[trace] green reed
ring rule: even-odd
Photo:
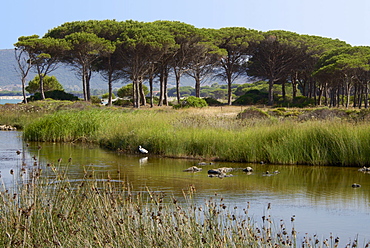
[[[234,116],[221,116],[204,113],[178,110],[165,111],[155,110],[146,110],[126,111],[110,109],[92,109],[77,111],[60,111],[43,117],[26,126],[24,133],[25,139],[39,141],[60,141],[64,142],[83,141],[98,143],[104,147],[130,153],[137,153],[137,148],[140,144],[153,154],[176,157],[189,157],[241,162],[263,162],[282,164],[305,164],[328,165],[361,166],[370,164],[370,129],[365,122],[355,122],[336,120],[325,121],[313,120],[300,122],[293,119],[285,120],[270,119],[266,120],[239,120]]]
[[[109,175],[98,174],[86,167],[84,177],[78,180],[69,180],[60,164],[51,164],[44,166],[39,164],[30,166],[24,164],[18,172],[10,171],[17,186],[8,188],[4,186],[0,191],[0,247],[163,247],[336,247],[339,243],[339,238],[321,239],[315,236],[311,237],[297,238],[297,231],[294,227],[294,215],[291,220],[291,229],[286,227],[284,221],[277,222],[272,218],[270,203],[266,209],[262,221],[257,222],[248,215],[249,209],[249,203],[242,209],[225,203],[222,197],[216,196],[199,203],[195,202],[196,188],[191,185],[183,190],[183,200],[161,193],[149,191],[133,192],[129,183],[119,179],[112,180]],[[356,239],[347,245],[359,245]]]

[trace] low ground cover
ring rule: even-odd
[[[128,108],[109,108],[90,105],[84,103],[46,102],[37,106],[20,105],[24,110],[16,111],[12,110],[13,115],[8,115],[8,123],[23,121],[24,139],[31,141],[71,142],[91,142],[99,144],[103,147],[129,153],[137,153],[139,144],[144,147],[153,155],[210,159],[225,161],[246,162],[262,162],[280,164],[303,164],[353,166],[366,166],[370,164],[370,130],[368,126],[369,110],[330,109],[326,108],[316,109],[290,109],[280,108],[274,109],[235,107],[227,106],[183,109],[161,108],[143,108],[139,110]]]
[[[2,227],[0,231],[0,247],[7,247],[337,247],[340,241],[338,237],[322,238],[315,236],[297,238],[297,231],[294,227],[294,215],[291,219],[291,228],[287,229],[283,219],[275,223],[270,213],[270,205],[266,206],[266,215],[262,217],[263,221],[257,221],[248,215],[249,206],[239,209],[223,202],[223,198],[216,196],[205,199],[203,203],[197,203],[193,201],[197,189],[191,185],[182,191],[184,199],[180,199],[157,192],[153,192],[149,190],[142,192],[132,192],[129,182],[118,179],[113,180],[107,175],[97,174],[86,166],[84,177],[79,180],[69,180],[60,164],[40,165],[31,165],[23,164],[19,174],[10,170],[16,183],[14,188],[1,188],[0,193],[0,223]],[[355,239],[346,245],[357,248],[359,242]]]

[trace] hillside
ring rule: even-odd
[[[11,49],[0,49],[0,89],[4,90],[8,90],[21,91],[21,83],[19,75],[16,71],[17,63],[14,56],[14,51]],[[63,86],[66,91],[82,91],[82,85],[80,79],[78,79],[72,70],[66,66],[61,65],[58,69],[49,74],[54,75]],[[92,79],[91,84],[91,89],[107,89],[107,83],[103,81],[99,75],[95,75]],[[27,79],[29,81],[34,78],[35,72],[31,71]],[[122,86],[122,85],[118,83],[114,86],[118,88]]]
[[[0,90],[17,91],[21,91],[21,80],[16,70],[17,64],[14,54],[14,50],[10,49],[0,49]],[[54,75],[63,86],[66,92],[78,91],[82,91],[82,84],[79,78],[77,78],[71,67],[61,65],[58,69],[50,73],[49,75]],[[99,74],[95,74],[91,81],[91,89],[104,90],[108,91],[107,81],[106,83]],[[183,76],[181,79],[181,86],[190,86],[194,87],[194,79],[192,78]],[[175,79],[172,77],[170,77],[168,83],[168,89],[175,87]],[[225,84],[225,82],[210,80],[209,80],[202,86],[206,85],[210,85],[213,83]],[[114,82],[113,88],[117,89],[121,87],[126,83],[121,82]],[[36,73],[32,70],[27,79],[28,82],[33,79]],[[245,83],[249,81],[241,78],[234,83]],[[154,83],[154,88],[159,87],[158,82]]]
[[[12,49],[0,49],[0,90],[21,91],[21,83],[20,78],[16,70],[17,66],[17,63],[15,59],[14,52]],[[50,73],[49,75],[54,75],[63,86],[65,91],[69,92],[76,91],[82,91],[82,84],[79,78],[77,78],[71,67],[61,65],[58,69]],[[106,90],[108,91],[107,83],[103,80],[99,74],[93,76],[91,83],[91,89]],[[181,86],[190,86],[194,87],[194,79],[187,77],[183,76],[181,79]],[[168,88],[175,87],[175,79],[170,76],[168,84]],[[122,87],[126,83],[120,82],[114,82],[113,88],[118,88]],[[207,81],[204,85],[210,85],[213,83],[225,84],[219,80],[215,81],[211,81]],[[27,79],[29,81],[33,79],[36,73],[32,70]],[[239,79],[234,83],[246,83],[248,80],[243,79]],[[154,84],[154,88],[158,87],[158,84]]]

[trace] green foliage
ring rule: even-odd
[[[129,113],[118,109],[110,111],[96,109],[79,111],[65,111],[34,119],[32,124],[27,125],[24,134],[26,139],[38,141],[68,141],[81,140],[94,142],[114,150],[119,149],[128,152],[135,152],[138,145],[142,145],[149,149],[153,154],[160,154],[166,156],[186,156],[219,159],[224,161],[255,162],[264,161],[268,163],[355,166],[370,165],[370,131],[366,122],[349,122],[341,118],[329,117],[332,112],[328,109],[318,110],[314,112],[304,112],[308,116],[317,116],[318,121],[314,118],[306,119],[298,113],[287,114],[287,110],[280,108],[280,117],[286,116],[290,121],[277,121],[267,113],[258,109],[252,108],[244,111],[240,115],[239,119],[225,115],[204,115],[197,114],[198,110],[183,109],[169,111],[154,111],[142,110]]]
[[[44,90],[45,92],[50,91],[59,90],[57,91],[62,91],[64,90],[62,85],[59,82],[55,76],[49,76],[47,75],[43,77],[43,84]],[[40,92],[40,76],[38,75],[36,75],[33,80],[29,81],[28,85],[25,89],[31,94],[33,94],[37,92]]]
[[[307,107],[311,107],[315,105],[315,99],[310,98],[302,96],[297,96],[296,98],[292,99],[287,99],[285,100],[281,99],[281,100],[277,102],[277,105],[281,107],[295,107],[300,108]]]
[[[190,86],[181,86],[179,90],[181,96],[184,97],[195,96],[195,91],[194,87]],[[176,87],[168,89],[168,96],[172,97],[176,97]]]
[[[90,110],[88,111],[71,111],[73,112],[62,111],[51,114],[37,120],[25,128],[24,132],[26,140],[49,141],[56,142],[69,142],[78,140],[85,141],[92,141],[92,140],[100,129],[101,123],[98,119],[102,116],[102,112],[98,110]],[[38,127],[43,127],[38,131]]]
[[[118,100],[113,101],[112,104],[116,106],[132,106],[133,102],[132,104],[132,100],[116,99]]]
[[[249,90],[243,95],[236,99],[233,103],[233,105],[244,105],[263,104],[267,104],[268,102],[268,93],[264,92],[260,92],[259,90]]]
[[[223,103],[213,98],[209,97],[205,98],[204,99],[208,105],[209,106],[220,106],[224,105]]]
[[[261,228],[245,208],[245,214],[236,214],[236,209],[225,204],[222,196],[213,196],[203,200],[204,204],[193,200],[196,196],[196,188],[191,184],[187,189],[183,189],[183,197],[168,196],[149,189],[138,193],[132,190],[132,182],[121,179],[111,180],[109,174],[92,170],[87,166],[82,168],[85,173],[83,178],[76,180],[67,176],[63,168],[73,167],[73,157],[68,163],[60,160],[57,164],[51,163],[46,166],[42,161],[38,162],[45,169],[36,171],[33,166],[34,161],[23,159],[24,167],[22,173],[33,175],[31,182],[27,183],[21,183],[24,179],[20,173],[11,173],[14,180],[14,192],[6,188],[1,188],[0,212],[8,214],[2,220],[2,227],[0,231],[0,243],[2,247],[128,247],[136,248],[147,247],[249,247],[253,248],[262,247],[287,247],[287,241],[296,245],[295,229],[292,234],[284,234],[284,239],[280,238],[286,230],[284,225],[274,228]],[[306,238],[302,243],[304,247],[315,247],[319,241],[317,236]],[[337,246],[339,242],[334,242],[331,237],[333,245]],[[41,146],[37,152],[43,152]]]
[[[193,96],[189,96],[191,97],[188,97],[183,100],[182,100],[181,104],[176,105],[172,106],[176,109],[181,108],[188,108],[193,107],[198,108],[207,107],[208,105],[206,101],[202,98],[198,98]]]
[[[247,109],[246,109],[237,115],[237,118],[240,119],[260,119],[269,118],[270,116],[265,112],[260,109],[252,107]]]
[[[14,91],[2,90],[4,91],[0,91],[0,96],[22,96],[22,92],[18,91]]]
[[[235,90],[235,96],[240,97],[250,90],[268,91],[268,105],[275,104],[276,94],[282,94],[283,88],[274,86],[284,83],[284,102],[292,102],[286,95],[299,96],[294,89],[293,95],[291,85],[303,87],[307,96],[314,95],[323,84],[327,85],[328,89],[336,91],[337,87],[352,88],[355,82],[362,88],[355,92],[363,92],[368,80],[370,49],[366,47],[352,47],[344,42],[327,38],[300,34],[282,30],[263,32],[242,27],[228,27],[217,29],[200,29],[185,23],[174,21],[141,22],[132,20],[124,21],[107,20],[101,21],[92,20],[65,23],[51,30],[42,39],[36,35],[19,37],[16,47],[27,52],[34,66],[43,69],[61,61],[72,66],[85,77],[83,81],[89,86],[89,76],[93,69],[100,72],[105,80],[111,82],[124,79],[139,82],[159,72],[157,65],[176,68],[177,76],[186,71],[187,75],[196,78],[196,96],[226,100],[230,106],[233,96],[233,84],[236,79],[247,75],[267,80],[270,86],[265,89],[243,86]],[[227,84],[226,88],[217,89],[203,88],[199,92],[200,84],[206,75],[212,74],[223,79]],[[193,89],[182,89],[181,96],[193,96]],[[88,98],[91,94],[84,93],[84,98]],[[134,106],[138,107],[140,103],[135,101]],[[169,95],[176,96],[172,90]],[[245,102],[253,102],[252,98]],[[351,96],[344,96],[349,100]],[[138,101],[140,97],[133,97]],[[210,70],[199,71],[205,68]],[[360,93],[355,93],[358,98]],[[161,75],[166,77],[171,75]]]
[[[102,103],[101,99],[97,96],[91,96],[91,99],[90,99],[93,104],[101,104]]]
[[[133,95],[133,85],[134,84],[130,83],[118,89],[117,93],[118,97],[124,98],[125,97],[132,97]],[[149,94],[149,90],[147,86],[143,84],[144,95],[148,95]]]
[[[52,90],[54,91],[49,91],[45,92],[45,96],[46,98],[50,98],[56,100],[62,100],[75,101],[79,100],[78,97],[74,96],[73,94],[67,93],[63,91],[59,90]],[[41,94],[38,92],[36,93],[28,98],[27,97],[28,101],[33,101],[42,100]]]
[[[108,99],[109,97],[109,93],[106,93],[102,95],[101,98],[104,99]],[[113,92],[112,95],[112,99],[116,98],[115,94]]]

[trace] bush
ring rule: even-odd
[[[194,97],[195,96],[191,96],[187,98],[186,98],[179,104],[172,106],[176,109],[181,108],[198,107],[197,108],[207,107],[208,105],[206,101],[202,98]]]
[[[244,105],[263,104],[267,104],[268,102],[268,93],[262,92],[258,90],[249,90],[251,91],[247,91],[245,94],[238,98],[233,102],[233,105]]]
[[[57,90],[62,91],[64,90],[63,87],[58,81],[55,76],[53,76],[45,75],[43,79],[43,88],[44,92]],[[29,85],[24,89],[27,91],[31,94],[33,94],[37,92],[40,92],[40,76],[38,75],[36,75],[33,80],[29,81]]]
[[[219,101],[213,98],[209,97],[205,98],[204,99],[208,105],[209,106],[220,106],[224,104]]]
[[[269,115],[263,111],[257,108],[252,107],[247,109],[246,109],[237,115],[237,119],[262,119],[269,118]]]
[[[48,91],[43,94],[45,94],[45,98],[50,98],[56,100],[62,100],[75,101],[79,100],[78,97],[72,94],[70,94],[60,90],[56,90],[52,91]],[[28,98],[26,99],[29,101],[33,101],[42,100],[41,95],[42,94],[38,92]]]
[[[280,107],[294,107],[301,108],[305,107],[314,106],[315,104],[315,100],[303,96],[299,96],[292,99],[287,97],[286,101],[281,100],[281,101],[277,102]]]
[[[101,98],[104,99],[108,99],[109,97],[109,93],[106,93],[102,95]],[[115,99],[116,97],[114,93],[112,93],[112,99]]]
[[[93,104],[101,104],[102,102],[100,98],[96,96],[91,96],[91,99],[90,99]]]
[[[119,98],[121,99],[118,99],[114,101],[112,101],[112,104],[116,106],[132,106],[132,101],[130,100],[126,100]]]

